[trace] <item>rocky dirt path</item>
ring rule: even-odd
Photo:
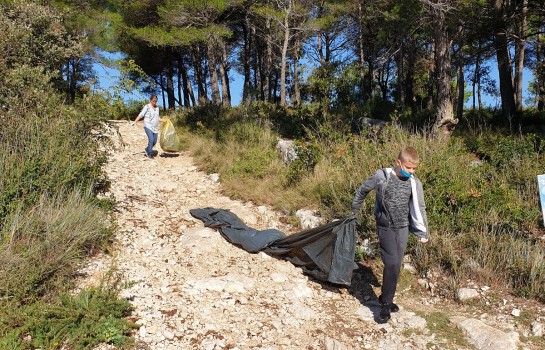
[[[85,269],[89,281],[96,280],[113,264],[126,282],[121,294],[130,300],[135,309],[134,316],[141,328],[135,334],[140,349],[240,349],[297,350],[308,349],[426,349],[426,345],[436,344],[435,336],[427,328],[426,321],[403,307],[387,325],[377,325],[372,317],[378,310],[373,287],[364,268],[356,271],[354,283],[350,289],[338,288],[312,280],[290,263],[261,253],[251,254],[227,242],[217,231],[203,227],[202,221],[192,218],[188,210],[195,208],[214,207],[232,210],[249,226],[260,229],[277,228],[287,233],[294,230],[281,223],[279,214],[265,207],[232,200],[221,194],[221,186],[196,168],[188,154],[164,155],[159,148],[159,156],[152,160],[145,159],[143,150],[147,141],[141,126],[132,127],[125,123],[116,123],[124,145],[117,141],[106,170],[112,182],[111,193],[116,199],[116,220],[119,227],[113,253],[96,258]]]

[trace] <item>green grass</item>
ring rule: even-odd
[[[433,344],[428,344],[428,349],[438,345],[442,348],[451,349],[468,348],[472,348],[471,344],[466,339],[462,331],[449,321],[450,316],[446,313],[440,312],[416,312],[417,315],[424,318],[427,323],[427,327],[431,333],[436,335]]]
[[[96,288],[83,291],[74,296],[64,293],[59,296],[55,302],[40,301],[25,306],[13,304],[5,301],[1,303],[0,320],[0,328],[5,331],[0,331],[0,349],[29,349],[34,348],[57,349],[65,346],[69,346],[74,349],[91,349],[101,343],[106,343],[118,346],[132,344],[131,331],[137,327],[125,318],[131,313],[132,308],[128,301],[117,298],[117,294],[109,288]]]
[[[104,217],[105,213],[90,199],[89,194],[83,195],[75,191],[68,195],[60,194],[54,197],[43,195],[35,205],[26,209],[22,208],[15,212],[5,221],[0,244],[0,278],[3,282],[0,286],[0,296],[12,298],[23,304],[44,295],[51,293],[50,289],[57,290],[59,282],[66,284],[65,280],[69,281],[77,266],[84,258],[106,244],[112,233],[112,228]]]

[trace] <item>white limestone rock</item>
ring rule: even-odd
[[[323,218],[322,218],[318,216],[311,210],[304,209],[300,209],[296,211],[296,216],[298,219],[303,230],[304,229],[309,229],[314,228],[323,224]]]
[[[292,163],[297,157],[295,142],[291,140],[280,139],[277,144],[277,147],[276,147],[280,154],[282,160],[284,164],[288,165]]]
[[[505,350],[517,350],[519,341],[519,334],[516,332],[507,333],[492,327],[479,320],[471,318],[465,318],[460,316],[456,316],[449,319],[462,330],[468,339],[468,341],[474,345],[477,349],[484,350],[496,350],[500,349]]]
[[[476,289],[470,288],[460,288],[458,291],[457,296],[458,300],[463,302],[469,300],[477,298],[481,295],[479,293]]]

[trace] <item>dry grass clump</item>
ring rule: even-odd
[[[3,239],[0,248],[0,278],[3,282],[0,288],[0,295],[17,299],[21,302],[55,291],[69,287],[54,285],[59,281],[69,281],[79,262],[99,247],[103,246],[111,235],[112,229],[107,226],[108,220],[104,219],[106,213],[90,200],[89,192],[83,194],[75,191],[66,195],[57,195],[53,197],[43,194],[37,204],[29,208],[17,210],[4,224],[2,235]]]

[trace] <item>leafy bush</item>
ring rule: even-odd
[[[269,165],[273,159],[277,158],[276,152],[269,150],[263,150],[255,148],[251,148],[246,153],[242,154],[240,158],[236,159],[227,172],[227,176],[239,175],[243,177],[248,176],[259,178],[263,178],[267,174],[267,170]]]
[[[0,27],[2,31],[3,39],[0,43],[0,75],[4,75],[15,67],[22,65],[33,67],[41,67],[50,73],[60,73],[61,67],[70,58],[75,57],[82,50],[83,41],[79,38],[69,34],[63,23],[63,18],[50,7],[33,2],[16,2],[4,1],[0,6]]]
[[[463,118],[460,122],[457,129],[465,131],[479,132],[489,128],[494,125],[502,125],[502,118],[501,111],[493,109],[482,109],[478,110],[474,109],[470,109],[463,114]]]
[[[105,155],[98,150],[92,131],[100,121],[97,111],[88,107],[84,110],[78,110],[72,107],[63,106],[58,96],[52,88],[41,81],[49,77],[37,69],[26,67],[21,67],[8,75],[0,95],[10,100],[15,97],[1,93],[9,91],[12,93],[18,89],[9,87],[21,85],[21,90],[27,91],[23,104],[9,104],[0,127],[2,138],[0,145],[0,169],[5,180],[0,183],[0,217],[5,217],[21,205],[32,205],[44,193],[56,194],[77,187],[101,186],[106,183],[101,166],[105,161]],[[33,86],[38,86],[41,92],[34,91]],[[30,87],[22,88],[25,83],[30,83]]]
[[[307,144],[300,144],[296,146],[295,151],[297,156],[295,160],[289,165],[289,169],[287,175],[287,180],[289,185],[292,185],[298,182],[304,176],[312,173],[314,169],[320,158],[320,150],[318,146],[314,144],[309,143]]]
[[[307,129],[313,129],[319,123],[323,121],[323,115],[317,104],[310,104],[302,106],[298,108],[283,107],[276,104],[261,102],[256,102],[247,107],[247,114],[252,118],[269,122],[271,128],[283,137],[294,139],[304,138],[307,134]]]
[[[131,332],[136,326],[124,318],[132,312],[132,307],[128,301],[117,297],[117,289],[110,286],[82,291],[76,297],[63,293],[54,304],[38,302],[28,306],[20,306],[3,302],[0,316],[0,349],[18,349],[41,348],[53,349],[68,346],[75,349],[92,349],[101,343],[112,344],[118,346],[132,343]]]
[[[220,106],[212,104],[201,104],[184,113],[185,115],[185,120],[189,126],[190,126],[194,129],[200,125],[210,129],[221,127],[221,124],[219,124],[220,117],[224,116],[225,110]]]
[[[523,160],[527,158],[535,158],[535,154],[540,151],[543,143],[541,138],[535,134],[529,134],[522,136],[503,135],[499,133],[494,133],[488,132],[486,133],[472,134],[464,137],[464,141],[468,150],[475,153],[480,159],[484,159],[498,168],[503,168],[511,165],[515,162]]]

